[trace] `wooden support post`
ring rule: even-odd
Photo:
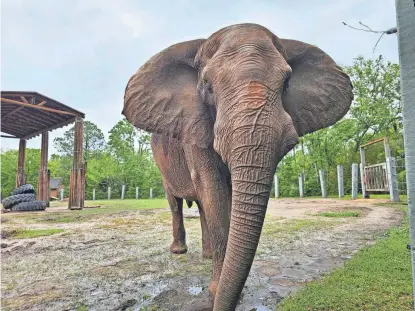
[[[353,163],[352,166],[352,199],[357,199],[358,191],[358,165],[357,163]]]
[[[339,198],[345,197],[344,196],[344,186],[343,173],[343,169],[342,165],[338,165],[337,168],[338,186],[338,190]]]
[[[24,139],[20,139],[19,146],[18,163],[17,167],[16,180],[16,188],[26,183],[25,168],[25,158],[26,140]]]
[[[47,206],[49,206],[49,200],[50,196],[49,189],[49,185],[48,162],[48,132],[43,132],[42,135],[41,145],[40,166],[38,173],[37,199],[37,200],[46,202]]]
[[[108,200],[112,199],[111,198],[111,187],[108,187]]]
[[[96,194],[95,189],[93,189],[92,198],[93,201],[95,201],[95,192]]]
[[[302,199],[304,196],[304,178],[303,174],[299,174],[299,194]]]
[[[124,200],[125,196],[125,185],[122,185],[121,198],[121,200]]]
[[[82,163],[83,157],[82,153],[83,151],[83,118],[76,118],[75,122],[74,143],[73,165],[72,167],[70,179],[70,188],[69,203],[68,205],[69,209],[81,209],[84,207],[85,189],[85,168],[83,162]]]
[[[365,151],[364,147],[360,147],[360,155],[361,159],[360,170],[361,182],[362,192],[363,198],[370,198],[370,197],[366,190],[366,179],[367,177],[365,173],[365,168],[366,164],[365,159]]]
[[[136,187],[136,199],[140,198],[139,197],[139,187]]]
[[[63,201],[64,199],[64,189],[61,189],[60,192],[60,200]]]
[[[153,190],[154,189],[150,188],[150,199],[154,198],[153,197]]]
[[[326,175],[324,170],[319,170],[320,183],[321,189],[322,197],[325,198],[327,197],[326,184]]]
[[[274,175],[274,182],[275,194],[275,198],[279,198],[279,183],[278,176],[276,175]]]

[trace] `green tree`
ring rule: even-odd
[[[96,156],[105,149],[105,138],[103,132],[99,129],[97,125],[90,121],[84,121],[83,132],[83,161],[87,164],[90,158]],[[54,139],[54,145],[60,155],[65,156],[71,156],[72,158],[74,147],[74,132],[75,128],[74,126],[64,133],[62,137],[58,137]]]
[[[1,193],[2,197],[9,196],[15,187],[17,166],[18,154],[18,150],[10,150],[6,151],[1,151]],[[40,167],[40,150],[38,149],[27,148],[25,155],[25,165],[26,183],[32,184],[36,190],[37,186],[38,176],[38,171]]]
[[[361,144],[372,139],[380,133],[384,133],[392,128],[397,132],[402,128],[401,121],[401,117],[402,109],[400,101],[400,84],[399,65],[384,61],[381,55],[375,59],[365,59],[361,56],[357,57],[353,65],[344,68],[351,78],[354,87],[353,91],[355,97],[349,113],[350,117],[356,121],[355,131],[353,134],[353,138],[356,152]]]

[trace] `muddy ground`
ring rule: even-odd
[[[197,302],[206,298],[211,269],[210,260],[203,259],[201,253],[201,229],[196,208],[186,209],[185,225],[187,233],[188,254],[170,255],[169,248],[171,241],[171,217],[168,209],[118,211],[113,213],[91,213],[84,217],[86,209],[73,218],[70,212],[63,208],[50,208],[44,213],[7,213],[2,215],[2,300],[3,310],[80,310],[132,310],[136,311],[197,309]],[[397,209],[374,205],[374,200],[359,200],[351,201],[328,199],[281,199],[270,201],[266,220],[256,257],[237,310],[273,310],[284,297],[297,290],[307,282],[320,277],[329,271],[340,266],[362,247],[369,244],[390,226],[398,224],[403,216]],[[20,228],[44,229],[49,228],[61,228],[65,231],[50,236],[22,239],[13,238],[13,231]],[[318,216],[321,211],[360,211],[359,217],[337,218]]]

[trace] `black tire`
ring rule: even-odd
[[[12,207],[12,211],[32,211],[45,210],[46,206],[46,202],[42,201],[34,201],[30,202],[23,202],[19,203]]]
[[[15,205],[22,202],[30,202],[35,200],[35,195],[31,193],[27,194],[23,194],[13,195],[6,198],[2,201],[3,206],[5,209],[9,209],[13,207]]]
[[[31,193],[35,193],[35,191],[33,185],[29,184],[25,184],[18,187],[19,188],[14,189],[11,195],[24,194]]]

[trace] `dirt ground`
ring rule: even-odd
[[[132,310],[136,311],[163,310],[198,310],[198,302],[207,299],[207,291],[211,270],[210,260],[203,259],[201,253],[201,230],[196,208],[186,209],[185,225],[187,233],[188,254],[174,255],[169,252],[171,240],[171,217],[168,209],[118,211],[114,213],[97,214],[91,217],[74,220],[66,216],[71,214],[64,207],[50,209],[42,213],[7,213],[2,215],[2,231],[3,237],[1,246],[2,264],[2,310],[31,310],[35,311],[60,310]],[[307,282],[320,277],[331,270],[340,266],[362,247],[369,245],[387,228],[400,222],[402,215],[397,209],[375,205],[379,200],[289,199],[270,200],[267,216],[256,257],[237,309],[241,311],[255,310],[262,311],[275,310],[276,305],[285,297],[298,289]],[[48,236],[25,239],[13,239],[8,233],[20,228],[42,229],[49,228],[62,228],[63,232]],[[360,216],[339,218],[317,216],[321,211],[360,211]]]

